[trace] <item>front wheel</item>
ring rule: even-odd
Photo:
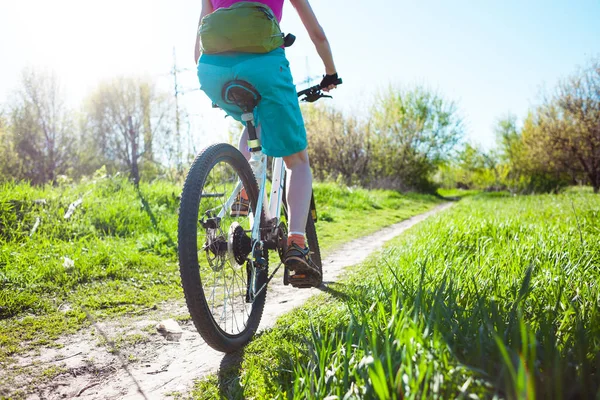
[[[227,144],[217,144],[207,148],[196,158],[187,175],[181,198],[178,227],[178,248],[182,285],[190,314],[198,332],[211,347],[222,352],[232,352],[241,348],[250,340],[257,329],[264,309],[266,290],[262,290],[258,296],[253,296],[267,281],[267,268],[255,268],[245,260],[252,251],[251,228],[251,217],[257,205],[258,189],[255,178],[247,161],[237,149]],[[250,206],[244,210],[232,204],[235,195],[241,187],[245,188]]]

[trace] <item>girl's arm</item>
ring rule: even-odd
[[[199,28],[202,18],[205,16],[213,12],[213,6],[211,0],[202,0],[202,8],[198,26]],[[195,63],[197,64],[200,56],[199,41],[199,37],[197,32],[196,30],[195,52]]]
[[[314,44],[318,53],[324,64],[326,73],[328,75],[332,75],[336,73],[336,71],[330,46],[324,31],[320,25],[310,5],[308,0],[289,0],[295,8],[312,41]]]

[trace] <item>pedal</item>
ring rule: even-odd
[[[292,275],[289,275],[288,280],[290,285],[296,288],[307,288],[318,287],[321,283],[321,279],[313,274],[306,272],[300,272]]]

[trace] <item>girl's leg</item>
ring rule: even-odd
[[[312,192],[312,178],[307,151],[302,151],[283,158],[286,165],[287,175],[286,184],[288,211],[288,227],[289,231],[288,238],[288,246],[293,242],[302,248],[305,248],[305,231],[306,223],[309,211]]]

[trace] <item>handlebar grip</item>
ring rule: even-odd
[[[338,78],[333,84],[337,86],[338,85],[342,84],[343,82],[341,78]],[[317,88],[321,89],[325,87],[326,86],[321,86],[320,84],[316,86]]]
[[[305,89],[297,93],[297,96],[300,97],[304,95],[307,95],[314,92],[320,91],[320,90],[324,88],[319,84],[314,86],[307,89]],[[343,83],[342,79],[338,78],[334,83],[335,85],[339,85]]]

